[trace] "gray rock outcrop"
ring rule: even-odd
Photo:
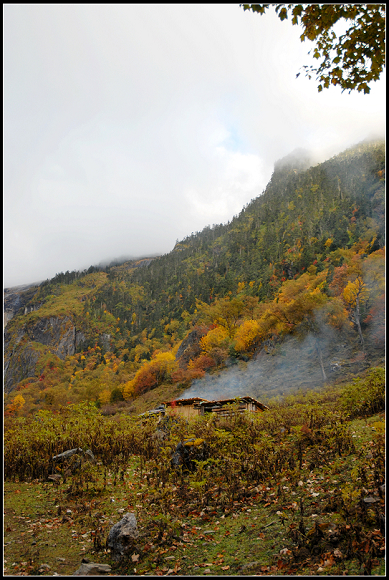
[[[176,358],[181,368],[186,368],[190,360],[195,358],[201,353],[200,340],[207,332],[208,329],[199,327],[191,331],[185,338],[178,349],[176,354]]]
[[[4,368],[4,389],[5,393],[11,392],[16,384],[17,383],[27,377],[35,377],[36,367],[40,354],[40,353],[35,350],[31,344],[28,343],[18,348],[16,346],[10,353],[6,351],[6,343],[4,349],[5,353]]]
[[[108,350],[111,348],[111,335],[106,333],[104,333],[100,336],[100,340],[99,341],[103,349]]]
[[[37,365],[41,352],[34,343],[43,344],[51,352],[63,360],[68,356],[74,354],[79,344],[86,339],[84,334],[76,329],[72,319],[68,316],[62,317],[44,317],[33,323],[28,323],[21,327],[15,328],[6,332],[4,338],[4,389],[6,393],[10,393],[18,382],[28,377],[36,377]]]
[[[74,473],[84,465],[85,461],[94,462],[95,458],[93,452],[89,449],[84,452],[82,448],[74,448],[52,457],[53,463],[61,464],[63,468],[68,468]]]
[[[69,317],[65,316],[64,318],[57,317],[43,318],[37,321],[35,325],[27,327],[27,333],[30,339],[41,344],[51,347],[52,352],[63,360],[67,355],[74,355],[76,343],[76,329],[72,321]]]
[[[107,541],[107,547],[111,549],[112,557],[113,561],[118,561],[128,554],[133,546],[134,541],[138,536],[137,521],[134,513],[127,513],[119,522],[112,527],[109,533]]]
[[[110,565],[97,563],[89,562],[91,563],[82,563],[80,567],[72,574],[75,575],[86,576],[101,575],[105,575],[110,573],[111,569]]]
[[[3,303],[4,313],[4,328],[10,320],[19,313],[24,311],[24,313],[39,309],[42,303],[30,304],[38,290],[38,283],[32,284],[22,285],[4,289],[4,299]]]
[[[172,468],[177,468],[181,467],[186,470],[193,471],[196,469],[197,461],[205,461],[208,457],[208,450],[204,440],[202,439],[188,438],[190,439],[185,439],[177,444],[176,448],[172,456],[171,462]]]

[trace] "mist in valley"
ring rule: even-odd
[[[302,341],[295,337],[288,337],[281,343],[265,346],[248,362],[240,361],[219,372],[194,381],[191,386],[180,398],[201,397],[208,400],[216,400],[248,395],[264,403],[275,397],[283,397],[300,391],[317,390],[350,373],[359,371],[366,367],[356,337],[339,336],[336,331],[327,328],[318,336],[310,333]],[[317,347],[317,340],[320,348],[326,379],[324,380]]]

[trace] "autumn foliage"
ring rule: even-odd
[[[381,141],[357,145],[323,164],[307,169],[293,156],[276,165],[274,173],[264,193],[249,204],[228,224],[208,227],[183,239],[170,254],[151,260],[130,261],[104,269],[92,268],[82,273],[59,274],[38,286],[31,304],[39,304],[39,308],[25,315],[17,315],[7,324],[6,375],[12,375],[5,389],[5,412],[10,416],[34,414],[41,409],[57,410],[64,404],[90,400],[98,407],[125,401],[128,406],[141,394],[164,385],[189,386],[192,381],[238,361],[246,361],[291,336],[303,338],[313,334],[317,350],[324,335],[330,335],[366,355],[366,361],[383,349],[385,337],[385,148]],[[44,317],[70,323],[77,329],[76,352],[63,358],[55,354],[58,348],[31,340],[33,327]],[[24,404],[14,402],[15,390],[23,396]],[[25,360],[36,360],[30,367]]]
[[[136,373],[134,379],[130,380],[124,387],[123,391],[123,395],[126,400],[155,388],[163,382],[171,380],[172,373],[178,369],[178,365],[173,354],[169,352],[157,352],[151,361],[144,364]]]

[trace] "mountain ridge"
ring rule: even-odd
[[[127,401],[165,382],[180,385],[182,392],[195,379],[228,366],[228,361],[248,361],[256,357],[269,341],[278,344],[290,334],[307,336],[306,324],[313,325],[309,332],[320,333],[324,323],[319,325],[315,308],[339,309],[332,317],[344,320],[342,334],[358,348],[358,335],[352,335],[352,308],[344,296],[345,288],[360,276],[370,298],[361,304],[361,320],[369,357],[377,354],[372,344],[374,323],[382,318],[382,264],[385,239],[385,149],[382,140],[357,145],[322,163],[297,171],[294,151],[283,159],[290,160],[277,165],[264,192],[248,204],[229,223],[209,226],[178,241],[171,252],[157,257],[142,258],[100,268],[95,266],[81,272],[62,273],[42,284],[24,308],[40,304],[39,310],[17,315],[7,324],[5,356],[7,368],[18,368],[16,362],[26,348],[39,353],[32,376],[7,377],[9,393],[20,388],[25,396],[31,396],[26,408],[34,409],[51,397],[55,404],[76,396],[75,385],[79,394],[101,405],[104,400],[121,399]],[[30,330],[40,319],[55,320],[54,324],[66,327],[66,317],[82,338],[60,363],[57,359],[58,345],[36,343]],[[195,353],[185,368],[176,369],[176,352],[183,339],[196,327],[203,328]],[[49,385],[45,370],[48,364],[59,369]],[[288,301],[294,300],[301,310],[301,316],[287,310]],[[54,388],[61,396],[47,396]],[[300,151],[302,165],[309,163]],[[40,398],[38,390],[49,390]]]

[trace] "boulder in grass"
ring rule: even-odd
[[[82,454],[83,450],[80,448],[76,448],[74,449],[68,450],[60,454],[53,457],[53,461],[57,462],[61,462],[68,459],[74,455],[75,454]]]
[[[176,448],[172,455],[171,464],[172,468],[178,468],[180,467],[186,470],[193,471],[196,469],[196,461],[205,461],[208,457],[208,450],[205,441],[199,438],[187,438],[177,444]]]
[[[82,563],[79,569],[78,569],[72,574],[74,575],[87,576],[106,575],[111,572],[111,568],[109,565],[97,563],[89,562],[91,563]]]
[[[137,521],[134,513],[127,513],[121,520],[112,527],[109,533],[107,541],[107,547],[111,549],[112,557],[113,560],[118,561],[127,555],[132,548],[135,540],[138,536]]]
[[[91,450],[89,449],[85,451],[81,448],[73,448],[75,449],[68,450],[58,455],[53,456],[52,460],[54,464],[61,465],[61,469],[69,469],[74,474],[77,470],[81,468],[86,460],[89,462],[94,462],[95,458]]]
[[[87,459],[93,462],[95,461],[95,458],[93,452],[89,449],[87,449],[84,454],[85,459]]]

